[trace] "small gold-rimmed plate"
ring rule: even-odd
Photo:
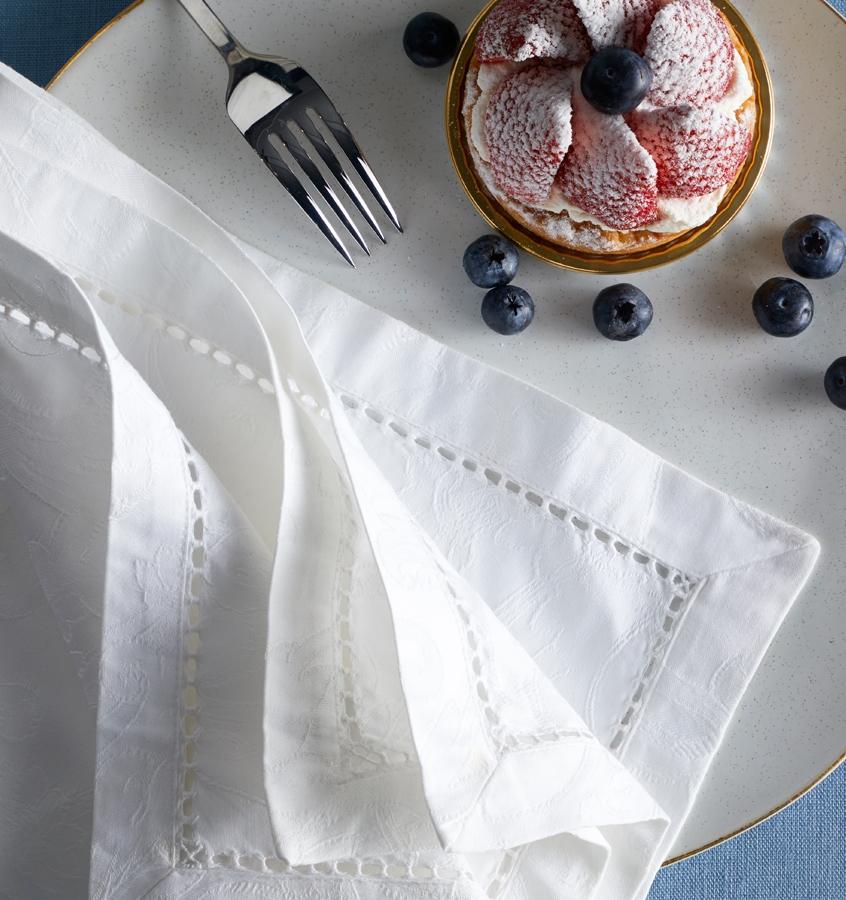
[[[755,90],[756,115],[751,150],[742,169],[711,219],[667,242],[640,250],[598,253],[563,247],[528,229],[491,195],[476,171],[468,145],[463,112],[466,77],[473,57],[476,37],[481,25],[498,0],[491,0],[478,15],[469,28],[453,64],[446,94],[446,133],[451,158],[465,192],[483,219],[524,250],[555,266],[584,272],[607,274],[632,272],[664,265],[688,255],[714,238],[735,218],[758,183],[766,165],[774,131],[773,93],[770,75],[762,50],[746,22],[734,6],[726,0],[713,0],[731,25],[748,61]]]

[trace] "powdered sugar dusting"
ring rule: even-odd
[[[504,78],[518,70],[519,65],[512,63],[486,63],[479,66],[477,78],[477,83],[480,90],[484,93],[492,93],[500,85]]]
[[[658,219],[648,225],[647,231],[658,234],[675,234],[705,223],[713,217],[727,191],[727,185],[702,196],[690,198],[669,197],[658,195]],[[565,200],[556,182],[547,201],[538,205],[538,209],[558,214],[565,213],[574,223],[590,222],[606,230],[606,227],[601,221]],[[629,240],[635,232],[627,232]]]
[[[485,161],[489,161],[489,154],[487,138],[485,131],[485,121],[490,98],[502,81],[516,70],[516,64],[510,63],[487,63],[479,65],[477,84],[480,94],[471,111],[471,127],[470,136],[480,155]]]
[[[616,245],[603,230],[602,226],[586,223],[578,225],[566,215],[560,215],[524,210],[524,214],[531,218],[549,239],[591,252],[612,252],[619,249]],[[648,244],[647,239],[641,241],[635,240],[635,244],[639,243]]]
[[[734,179],[747,156],[751,145],[751,133],[735,119],[716,109],[689,109],[637,110],[632,117],[632,126],[641,144],[649,151],[657,166],[659,192],[669,196],[685,198],[705,195],[729,183]]]
[[[658,106],[671,106],[688,104],[700,107],[720,100],[727,92],[733,76],[734,47],[726,24],[710,0],[674,0],[656,14],[648,38],[644,55],[653,72],[653,87],[647,99]]]
[[[646,226],[658,218],[657,196],[657,171],[655,163],[637,139],[622,117],[605,115],[592,108],[577,90],[573,93],[573,144],[558,175],[557,183],[565,198],[615,230],[628,230]]]
[[[568,69],[546,66],[537,66],[522,69],[505,78],[491,96],[485,119],[485,131],[491,168],[497,184],[511,197],[529,203],[542,201],[548,197],[556,174],[571,144],[571,109],[572,77]]]
[[[495,182],[489,166],[480,161],[473,150],[477,171],[481,178],[487,192],[497,201],[529,222],[549,238],[588,251],[599,252],[612,250],[616,247],[605,232],[604,226],[591,223],[582,217],[579,221],[587,223],[580,225],[568,215],[562,215],[554,211],[548,211],[523,204],[506,195]]]
[[[573,0],[595,50],[613,46],[624,46],[642,52],[653,19],[663,0]]]
[[[533,229],[555,243],[577,248],[583,251],[597,253],[612,252],[619,249],[613,236],[604,226],[587,221],[584,214],[577,220],[568,215],[540,209],[534,204],[529,206],[513,199],[501,190],[494,180],[489,164],[481,159],[475,146],[471,143],[469,147],[475,170],[487,194],[512,215],[522,219]],[[640,246],[649,246],[651,240],[646,232],[632,232],[628,249],[636,249]],[[475,91],[466,91],[463,112],[466,117],[473,103]],[[553,197],[557,189],[553,185]]]
[[[500,9],[499,48],[525,60],[484,62],[477,43],[475,63],[465,85],[464,122],[475,167],[489,195],[547,239],[601,253],[620,249],[619,231],[626,234],[626,251],[649,245],[656,234],[674,234],[705,223],[714,215],[749,151],[757,110],[747,102],[755,93],[746,65],[731,41],[730,31],[709,0],[566,0],[562,3],[504,0],[490,14]],[[646,44],[647,33],[653,54],[662,53],[666,72],[654,91],[628,120],[600,115],[585,103],[577,87],[582,65],[591,49],[587,34],[595,46]],[[490,101],[507,80],[545,69],[554,73],[568,98],[573,91],[572,107],[565,112],[556,88],[531,99],[524,91],[510,89],[495,117],[487,115]],[[558,53],[570,40],[563,31],[553,40],[549,22],[558,14],[558,27],[567,19],[584,38],[577,52],[587,54],[568,69],[561,55],[553,67],[545,53]],[[553,170],[567,142],[572,144],[556,176]],[[500,148],[490,165],[489,139]],[[690,108],[694,102],[709,106],[706,112]],[[578,19],[565,10],[575,3]],[[636,138],[629,125],[641,133]]]
[[[476,57],[482,62],[519,62],[537,58],[549,59],[573,64],[586,62],[591,52],[590,43],[572,0],[501,0],[489,13],[478,34],[476,41]]]

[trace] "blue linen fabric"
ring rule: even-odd
[[[649,895],[649,900],[846,900],[846,766],[842,767],[814,790],[782,813],[731,841],[661,871]],[[127,5],[128,0],[0,0],[0,59],[40,85],[46,84],[63,62],[98,29]],[[846,17],[846,0],[829,0],[834,7]]]
[[[38,84],[44,85],[68,58],[93,34],[110,19],[127,6],[129,0],[0,0],[0,59]]]

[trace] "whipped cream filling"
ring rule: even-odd
[[[658,207],[661,215],[658,220],[640,229],[658,233],[675,233],[699,226],[713,217],[728,189],[728,184],[708,194],[690,198],[659,196]],[[471,113],[470,126],[470,139],[481,160],[489,163],[489,149],[484,126],[485,118],[491,96],[503,79],[519,68],[519,63],[480,64],[476,81],[479,94]],[[735,49],[733,77],[727,94],[714,106],[729,115],[735,115],[754,94],[754,88],[746,67],[739,53]],[[565,212],[577,223],[589,222],[605,230],[610,230],[607,225],[565,199],[556,186],[545,202],[534,204],[536,208],[558,214]]]

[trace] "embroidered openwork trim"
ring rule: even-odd
[[[464,474],[483,478],[490,487],[503,490],[516,498],[520,497],[532,508],[577,530],[638,565],[650,568],[668,585],[669,595],[659,633],[653,642],[639,681],[634,688],[611,739],[610,749],[619,755],[623,752],[627,738],[637,720],[674,635],[676,627],[687,608],[697,582],[690,576],[669,565],[607,529],[557,499],[550,498],[520,482],[499,468],[494,468],[454,447],[422,432],[403,420],[373,406],[366,400],[339,388],[340,401],[349,411],[363,415],[368,421],[412,450],[436,454],[445,465],[460,467]],[[488,691],[481,680],[479,694],[494,737],[509,746],[507,735],[503,738],[498,717],[490,708]],[[467,628],[471,649],[475,653],[477,641],[470,627],[467,612],[458,604],[459,612]],[[473,671],[480,676],[481,664],[476,653],[472,659]],[[554,733],[548,740],[556,740],[567,736]],[[449,584],[450,592],[455,596],[454,588]],[[520,740],[512,735],[511,740]]]
[[[191,521],[189,531],[189,564],[186,568],[183,619],[184,623],[183,672],[180,711],[181,748],[177,819],[178,866],[194,868],[225,868],[302,877],[357,878],[402,882],[453,881],[460,877],[471,878],[469,873],[455,866],[427,864],[414,860],[404,861],[398,858],[351,859],[307,865],[292,866],[284,859],[241,850],[211,851],[200,839],[194,802],[197,792],[196,745],[201,729],[197,683],[198,660],[201,644],[201,605],[205,591],[207,554],[205,543],[204,503],[198,468],[188,444],[182,440],[191,492]],[[350,722],[351,736],[361,736],[355,723]],[[376,762],[398,762],[385,753]],[[364,747],[359,739],[357,746]]]
[[[244,382],[252,384],[264,394],[275,394],[273,383],[227,350],[202,337],[193,334],[180,324],[164,317],[155,311],[122,298],[107,288],[99,287],[83,276],[77,276],[73,279],[83,292],[98,299],[107,305],[120,309],[123,313],[140,319],[149,327],[170,339],[183,344],[191,352],[200,357],[206,357],[221,367],[230,369],[238,375]]]
[[[387,859],[379,858],[351,859],[304,865],[292,866],[285,860],[275,856],[266,856],[247,851],[239,851],[234,849],[215,853],[209,860],[208,868],[221,868],[247,870],[255,872],[311,877],[319,876],[330,877],[374,879],[396,881],[441,881],[452,882],[461,877],[473,879],[470,873],[456,866],[424,863],[416,859],[405,860],[398,857]]]
[[[642,705],[697,584],[694,579],[593,522],[588,517],[508,476],[500,467],[483,462],[372,406],[368,401],[336,387],[343,404],[352,411],[360,410],[373,424],[389,429],[396,438],[412,443],[420,450],[435,453],[447,464],[460,465],[465,473],[481,475],[491,485],[522,499],[537,510],[579,530],[641,566],[650,567],[673,588],[661,629],[611,743],[611,749],[620,754]],[[425,877],[454,879],[465,873],[441,867],[409,866],[403,871],[403,866],[383,861],[354,860],[310,866],[291,867],[283,859],[233,851],[213,854],[204,860],[206,865],[298,874],[420,879]],[[195,739],[200,725],[196,710],[184,702],[197,697],[195,685],[199,632],[192,626],[186,637],[185,679],[182,720],[183,736],[180,819],[180,860],[186,865],[199,865],[206,855],[197,838],[193,808]],[[230,353],[154,311],[126,301],[80,276],[75,279],[82,290],[129,315],[140,317],[147,326],[182,344],[191,352],[229,369],[265,394],[275,394],[273,383]],[[90,361],[105,366],[97,351],[31,317],[24,311],[10,306],[0,299],[0,314],[78,352]],[[486,891],[491,899],[500,896],[516,867],[521,851],[512,850],[505,852],[496,875]],[[504,742],[508,748],[519,747],[523,738],[532,745],[557,740],[571,735],[552,732],[547,735],[505,735]],[[291,378],[288,385],[290,392],[325,419],[331,414],[312,397],[302,393]],[[476,637],[467,621],[467,638],[471,651]],[[474,656],[472,662],[474,673],[481,675],[481,660]],[[486,719],[493,727],[498,723],[485,712]],[[478,699],[493,711],[482,693]]]
[[[476,697],[485,730],[493,742],[498,753],[526,749],[571,738],[590,737],[588,732],[576,730],[553,730],[542,733],[514,733],[503,726],[494,701],[489,683],[485,678],[481,644],[474,630],[470,615],[448,573],[438,561],[436,549],[430,545],[433,558],[452,600],[464,633],[471,667],[475,678]],[[349,587],[352,575],[352,560],[351,535],[348,530],[342,537],[338,576],[338,631],[341,649],[341,663],[340,720],[354,752],[363,752],[365,760],[391,764],[400,764],[410,760],[410,755],[397,751],[386,752],[369,748],[363,740],[356,714],[357,702],[353,672],[354,653],[351,638]],[[327,412],[312,396],[303,393],[294,379],[287,378],[288,392],[309,409],[322,415]],[[345,523],[353,523],[352,501],[345,484],[341,480],[341,489],[346,509]],[[385,417],[372,407],[368,407],[371,411],[370,418],[380,425]],[[350,399],[342,396],[345,403]]]
[[[351,600],[353,556],[352,537],[352,510],[347,496],[344,491],[344,508],[342,512],[342,532],[340,538],[335,589],[336,603],[336,632],[338,636],[338,652],[341,674],[338,684],[337,716],[345,742],[350,749],[358,747],[363,742],[358,719],[354,674],[353,670],[354,664],[351,625]],[[367,762],[378,763],[379,759],[362,747],[360,751]]]
[[[609,749],[619,755],[623,754],[627,740],[640,716],[662,661],[670,646],[678,623],[688,608],[696,585],[677,574],[673,579],[674,591],[665,612],[661,627],[653,642],[639,681],[633,692],[628,705],[610,742]]]
[[[511,879],[511,877],[516,869],[519,861],[525,850],[525,846],[508,850],[504,853],[493,879],[487,887],[486,892],[488,896],[492,900],[496,900],[503,894]]]
[[[197,816],[194,806],[197,791],[196,776],[196,742],[200,733],[199,698],[197,687],[198,658],[200,647],[201,604],[206,580],[206,568],[205,525],[202,492],[198,468],[188,444],[182,440],[191,493],[190,504],[189,551],[185,577],[183,619],[183,652],[182,679],[179,712],[181,746],[177,819],[177,835],[178,863],[183,866],[197,866],[203,863],[204,849],[199,839]]]
[[[469,655],[471,668],[476,681],[475,688],[485,727],[494,743],[499,756],[505,752],[527,749],[572,738],[591,738],[590,733],[582,730],[569,730],[561,729],[535,733],[515,733],[504,726],[496,709],[497,705],[488,681],[485,676],[485,666],[482,658],[483,649],[474,629],[472,619],[466,607],[462,602],[455,587],[442,567],[436,563],[444,579],[448,591],[453,600],[455,608],[463,629]]]
[[[86,344],[67,332],[54,327],[44,320],[28,313],[25,309],[10,303],[4,298],[0,298],[0,318],[6,322],[18,325],[29,330],[37,337],[42,340],[51,342],[76,353],[99,368],[106,369],[107,365],[97,349]]]
[[[413,760],[407,751],[373,746],[362,730],[358,711],[361,706],[358,695],[355,668],[356,657],[352,639],[351,594],[353,579],[355,522],[352,498],[339,472],[339,482],[343,500],[342,521],[335,588],[336,606],[336,632],[338,636],[338,656],[340,676],[338,680],[338,719],[344,739],[346,754],[342,759],[344,765],[351,768],[376,765],[394,766],[406,764]]]
[[[383,426],[396,438],[406,442],[409,447],[436,454],[447,463],[459,465],[467,473],[482,475],[491,486],[500,488],[513,495],[522,497],[527,504],[607,545],[622,556],[628,557],[637,564],[652,568],[663,580],[677,583],[692,582],[692,578],[591,521],[587,516],[565,505],[559,500],[551,499],[519,482],[499,468],[492,468],[484,462],[467,455],[460,450],[441,442],[398,418],[375,408],[363,399],[339,388],[339,398],[348,410],[360,412],[375,424]]]

